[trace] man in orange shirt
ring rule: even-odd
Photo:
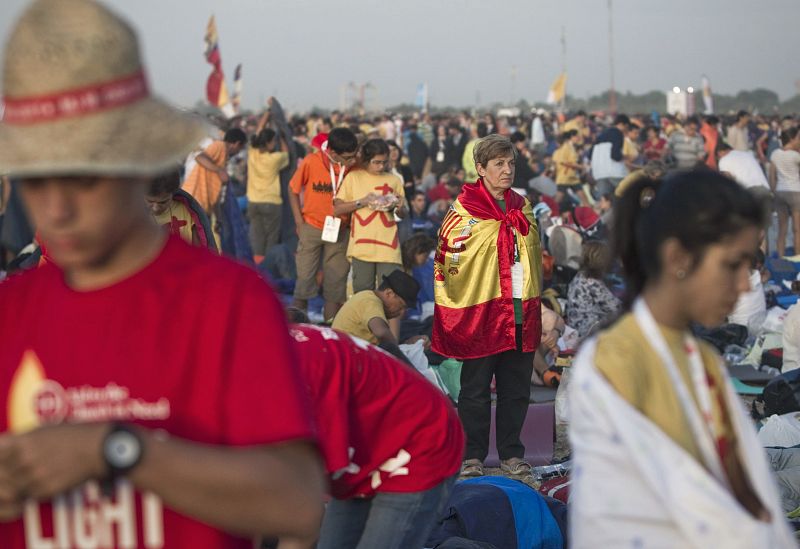
[[[196,157],[196,165],[186,178],[183,186],[184,190],[193,196],[203,208],[210,217],[220,197],[222,184],[227,182],[229,178],[226,169],[228,159],[236,155],[243,148],[247,141],[245,133],[241,129],[233,128],[227,131],[222,141],[215,141]]]
[[[350,266],[346,254],[349,237],[347,228],[349,216],[338,218],[333,217],[333,199],[341,184],[348,168],[355,163],[359,143],[354,133],[346,128],[335,128],[329,133],[327,142],[323,144],[321,150],[306,157],[290,181],[289,201],[296,225],[299,240],[296,258],[297,278],[294,295],[294,306],[305,311],[309,300],[318,294],[316,276],[322,256],[323,272],[323,296],[325,303],[323,312],[325,320],[331,320],[346,299],[346,281]],[[301,192],[303,196],[302,210],[300,199]],[[329,228],[323,231],[327,223]]]
[[[703,137],[705,141],[705,148],[707,155],[705,162],[708,167],[714,170],[717,170],[717,160],[716,151],[719,139],[719,132],[718,128],[719,120],[716,116],[711,115],[705,118],[700,130],[700,133]]]

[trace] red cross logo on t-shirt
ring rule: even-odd
[[[165,224],[165,226],[168,226],[170,233],[176,235],[180,235],[180,229],[189,223],[185,220],[179,220],[173,215],[170,222]]]
[[[364,218],[357,212],[354,213],[354,217],[360,226],[366,226],[378,216],[381,222],[387,229],[395,225],[394,219],[389,217],[386,212],[380,211],[374,211]],[[399,246],[398,234],[395,234],[393,241],[388,243],[373,239],[361,238],[356,240],[356,244],[374,244],[395,249]],[[383,196],[393,192],[393,189],[387,182],[382,185],[374,188],[376,191],[380,191]],[[355,234],[355,223],[351,227],[351,235]]]
[[[375,190],[382,191],[381,195],[386,195],[392,192],[393,191],[392,187],[387,184],[389,183],[384,183],[382,186],[376,187],[375,186]]]

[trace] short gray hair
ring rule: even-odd
[[[487,166],[488,162],[495,158],[509,155],[516,156],[516,150],[509,138],[498,134],[491,134],[478,141],[473,150],[473,159],[476,165]]]

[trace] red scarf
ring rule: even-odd
[[[506,209],[505,213],[500,207],[496,200],[488,191],[481,177],[473,184],[465,184],[458,199],[461,204],[469,214],[478,219],[493,219],[501,222],[497,243],[499,253],[509,253],[513,265],[515,250],[515,240],[513,229],[517,229],[522,236],[527,236],[530,226],[530,222],[522,212],[526,200],[513,190],[507,189],[504,194]]]

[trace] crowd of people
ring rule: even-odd
[[[737,113],[726,116],[636,115],[534,110],[516,116],[468,113],[430,114],[285,113],[275,97],[257,115],[203,120],[160,102],[148,88],[135,31],[96,0],[34,0],[16,24],[4,53],[4,115],[0,130],[0,326],[0,537],[8,547],[251,547],[253,542],[280,548],[429,548],[449,515],[456,489],[489,481],[490,429],[494,418],[499,474],[536,485],[523,434],[534,385],[556,387],[566,395],[572,457],[569,517],[558,539],[575,547],[669,546],[794,547],[785,514],[797,509],[775,485],[771,466],[754,434],[713,341],[716,325],[740,325],[752,342],[765,320],[770,261],[792,259],[800,238],[800,124],[797,118]],[[456,367],[456,385],[445,383],[437,367]],[[470,547],[469,540],[453,539],[442,547]]]

